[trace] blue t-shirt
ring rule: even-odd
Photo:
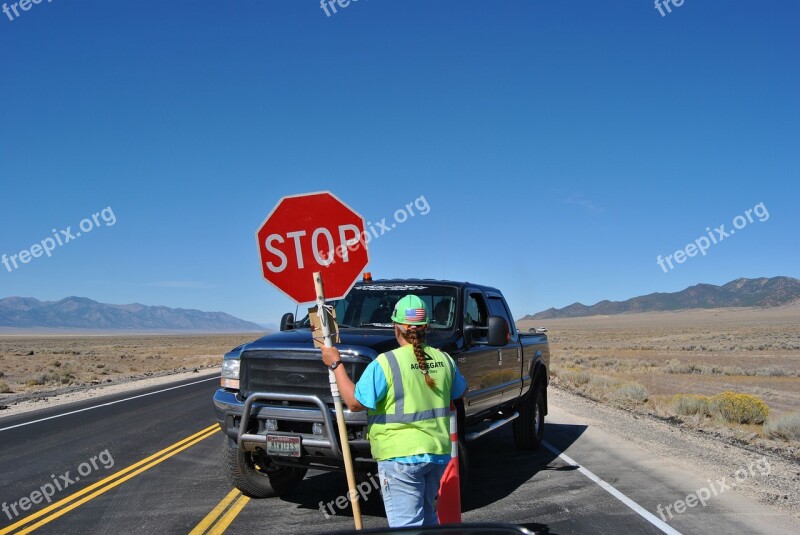
[[[354,397],[365,407],[375,410],[378,403],[385,398],[388,391],[388,383],[382,368],[375,359],[367,367],[355,386]],[[392,458],[391,460],[408,464],[414,464],[424,462],[432,462],[438,464],[447,464],[452,456],[446,454],[440,455],[425,454],[423,457],[415,456]],[[467,386],[466,380],[453,362],[453,369],[455,373],[451,388],[451,399],[458,399],[465,393]]]

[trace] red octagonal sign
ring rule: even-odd
[[[368,263],[368,252],[364,241],[365,229],[363,218],[329,191],[285,197],[279,201],[256,232],[263,277],[299,304],[316,301],[313,277],[315,271],[321,272],[325,287],[325,299],[340,299],[348,293]]]

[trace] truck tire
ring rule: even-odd
[[[526,396],[519,410],[520,416],[512,422],[514,439],[517,447],[520,449],[530,450],[538,448],[542,441],[544,430],[544,416],[545,410],[544,391],[544,387],[540,381],[537,381]]]
[[[263,498],[288,495],[302,480],[308,470],[304,468],[291,468],[272,466],[267,457],[240,450],[235,443],[226,437],[223,445],[225,466],[228,479],[231,485],[250,498]]]

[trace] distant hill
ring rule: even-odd
[[[679,310],[681,309],[735,307],[774,307],[790,303],[800,299],[800,280],[789,277],[773,277],[752,279],[740,278],[721,286],[706,284],[698,284],[675,293],[654,293],[621,301],[601,301],[594,305],[589,306],[578,303],[559,309],[552,308],[532,315],[527,315],[521,320],[535,320],[600,315],[610,315],[626,313]]]
[[[21,328],[157,331],[247,332],[264,330],[260,325],[220,312],[206,312],[190,309],[175,309],[163,306],[147,306],[140,304],[117,305],[100,303],[83,297],[70,297],[57,301],[40,301],[34,298],[18,297],[0,298],[0,327]]]

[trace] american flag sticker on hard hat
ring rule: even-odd
[[[426,308],[413,308],[411,309],[405,309],[405,317],[406,321],[417,322],[426,321]]]

